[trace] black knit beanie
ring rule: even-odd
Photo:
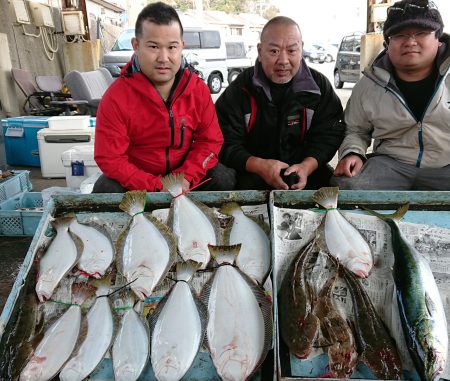
[[[438,38],[442,36],[444,25],[440,14],[433,2],[426,0],[403,0],[395,3],[390,7],[388,9],[387,19],[384,23],[383,30],[383,35],[387,44],[389,42],[388,37],[399,32],[403,29],[409,27],[416,27],[435,30]]]

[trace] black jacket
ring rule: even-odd
[[[285,101],[279,110],[272,101],[269,83],[259,63],[243,72],[229,86],[215,103],[220,126],[224,136],[224,143],[219,158],[222,163],[239,171],[245,171],[245,163],[251,155],[267,159],[276,159],[291,165],[299,163],[306,157],[314,157],[321,167],[332,159],[340,145],[344,136],[343,111],[340,101],[327,78],[319,72],[309,68],[303,59],[300,71],[294,77],[285,97]]]

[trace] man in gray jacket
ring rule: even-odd
[[[331,183],[345,189],[410,190],[450,190],[450,36],[443,33],[443,24],[441,16],[433,3],[426,0],[402,0],[389,7],[383,31],[385,42],[385,48],[368,68],[363,71],[364,75],[354,88],[345,112],[346,130],[345,138],[339,150],[339,159]],[[373,139],[373,153],[366,157],[366,152]]]

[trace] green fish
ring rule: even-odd
[[[393,269],[393,276],[395,284],[399,313],[404,334],[408,349],[417,371],[423,381],[436,380],[445,369],[448,345],[447,322],[441,298],[433,275],[428,262],[403,236],[397,223],[407,212],[410,204],[404,204],[393,214],[385,215],[363,208],[367,211],[383,220],[389,225],[391,232],[392,245],[395,261]]]

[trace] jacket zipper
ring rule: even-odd
[[[365,75],[370,79],[393,94],[404,106],[412,116],[416,122],[418,126],[419,151],[416,163],[416,167],[420,167],[421,162],[423,155],[424,148],[423,143],[423,120],[425,116],[426,112],[430,105],[431,101],[434,97],[442,82],[445,76],[446,75],[441,75],[439,80],[436,85],[433,93],[429,99],[427,104],[421,117],[419,121],[417,119],[408,106],[403,98],[395,91],[387,85],[385,86],[380,83],[376,80],[370,76]],[[381,145],[381,141],[377,147],[377,148]]]
[[[170,142],[170,146],[166,148],[166,174],[170,173],[170,148],[174,146],[175,140],[174,119],[173,117],[172,106],[177,98],[181,96],[184,91],[189,83],[193,72],[190,72],[185,84],[179,93],[171,100],[170,104],[166,105],[168,111],[169,117],[169,125],[171,137]],[[180,139],[181,141],[184,137],[184,126],[183,126]],[[182,140],[180,143],[180,149],[182,144]]]

